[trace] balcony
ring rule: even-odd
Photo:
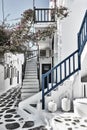
[[[34,8],[34,23],[40,23],[51,22],[55,22],[55,9],[45,8]]]

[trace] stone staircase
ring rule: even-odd
[[[39,92],[39,82],[37,74],[37,60],[38,59],[34,58],[30,60],[27,60],[26,62],[25,75],[24,76],[23,83],[21,91],[21,96],[22,100],[23,100],[29,97],[34,95],[35,94]]]

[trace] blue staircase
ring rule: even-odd
[[[78,49],[66,58],[61,62],[46,73],[42,75],[42,109],[46,108],[45,107],[45,95],[49,94],[49,93],[57,87],[74,74],[81,69],[81,55],[87,40],[87,9],[84,17],[80,30],[78,34]],[[49,86],[49,79],[51,76],[51,82]],[[48,89],[45,89],[46,88]]]

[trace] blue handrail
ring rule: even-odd
[[[79,54],[81,55],[82,52],[86,43],[87,39],[87,11],[86,9],[85,15],[82,22],[78,35],[78,44]]]
[[[42,109],[46,108],[45,107],[45,95],[46,95],[51,92],[51,91],[57,87],[67,79],[79,70],[81,69],[81,54],[83,50],[87,40],[87,10],[84,17],[80,30],[78,34],[78,49],[66,58],[61,62],[46,73],[42,75]],[[49,86],[49,83],[49,76],[51,76],[51,82]],[[48,87],[47,88],[47,89],[44,88]],[[45,85],[46,83],[46,87]]]
[[[78,50],[77,50],[69,56],[60,63],[54,67],[46,73],[42,75],[42,104],[43,104],[42,108],[44,109],[45,105],[45,95],[46,95],[54,89],[63,82],[71,76],[76,72],[79,70],[79,66],[77,60],[78,62]],[[51,74],[51,77],[55,77],[56,78],[51,78],[51,82],[49,86],[49,80],[45,80],[48,79],[49,79],[49,77]],[[45,85],[46,83],[47,89],[44,88],[46,88]]]

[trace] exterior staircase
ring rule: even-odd
[[[60,85],[69,78],[73,75],[78,71],[81,70],[81,55],[84,49],[84,47],[87,41],[87,9],[86,12],[82,22],[82,24],[79,31],[78,36],[78,49],[75,51],[70,55],[62,61],[57,65],[50,70],[46,73],[42,75],[42,109],[45,109],[45,96],[47,95],[53,90]],[[49,86],[49,78],[51,75],[51,86]],[[47,85],[47,90],[44,88],[46,88],[45,85],[45,81]]]
[[[39,82],[37,72],[37,59],[35,58],[33,58],[26,61],[25,73],[24,76],[23,83],[21,91],[21,96],[22,100],[26,99],[27,98],[34,95],[35,94],[39,92]]]

